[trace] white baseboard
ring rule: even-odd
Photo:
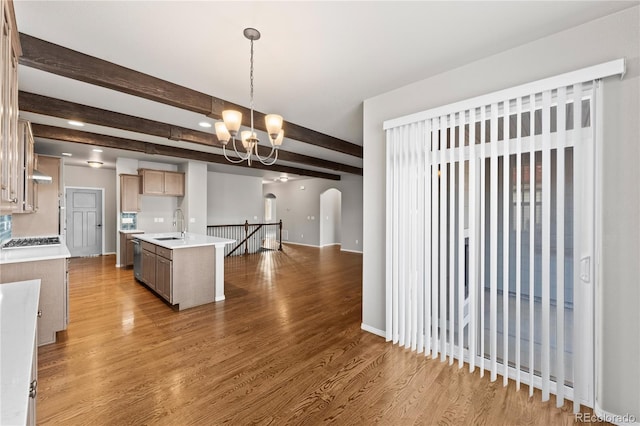
[[[287,241],[288,242],[283,242],[283,244],[290,244],[304,246],[312,247],[317,248],[321,248],[321,247],[317,245],[307,244],[295,242]]]
[[[385,331],[383,331],[365,324],[361,322],[361,329],[384,338],[386,338],[386,334]]]
[[[103,255],[114,255],[117,253],[115,252],[107,252],[103,253]]]
[[[362,254],[364,252],[356,250],[346,249],[341,248],[341,251],[347,252],[356,253]]]
[[[325,244],[320,246],[321,248],[333,246],[339,246],[342,244],[340,243],[333,243],[329,244]]]
[[[630,414],[623,414],[621,415],[608,412],[600,407],[596,401],[593,408],[594,414],[597,418],[591,421],[605,421],[616,425],[633,426],[639,426],[640,424],[639,419],[634,416]]]
[[[225,296],[224,295],[222,296],[215,297],[214,301],[217,302],[225,300]]]

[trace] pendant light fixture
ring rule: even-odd
[[[283,120],[282,116],[274,114],[269,114],[265,116],[265,121],[267,132],[271,146],[271,151],[267,157],[261,157],[258,152],[258,148],[259,140],[254,129],[254,84],[253,80],[254,58],[254,53],[253,42],[261,38],[260,32],[253,28],[245,28],[244,35],[250,42],[250,119],[251,129],[240,132],[240,140],[243,148],[239,151],[236,145],[237,136],[242,122],[242,113],[234,110],[223,110],[222,115],[223,121],[219,121],[215,123],[216,136],[223,146],[223,152],[226,159],[232,163],[239,163],[247,160],[250,167],[253,155],[263,164],[268,165],[272,165],[276,162],[279,149],[283,141],[284,133],[282,129],[282,124]],[[231,158],[227,155],[226,147],[231,140],[236,155],[240,158],[236,159]]]

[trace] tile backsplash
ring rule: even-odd
[[[121,230],[133,230],[137,229],[137,213],[123,213],[125,212],[121,213]]]
[[[11,238],[11,234],[12,216],[10,215],[0,215],[0,245]]]

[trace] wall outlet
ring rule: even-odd
[[[190,223],[195,223],[196,221],[196,219],[194,218],[190,218]]]
[[[359,240],[355,240],[355,244],[358,245],[359,244]]]
[[[303,238],[303,234],[301,234],[301,240]]]
[[[133,218],[122,218],[121,222],[124,224],[132,224],[133,222]]]
[[[315,216],[311,216],[311,220],[315,220]]]
[[[259,218],[256,216],[254,216],[253,219],[256,220]]]

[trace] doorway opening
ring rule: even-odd
[[[341,245],[341,192],[333,187],[320,194],[320,246]]]

